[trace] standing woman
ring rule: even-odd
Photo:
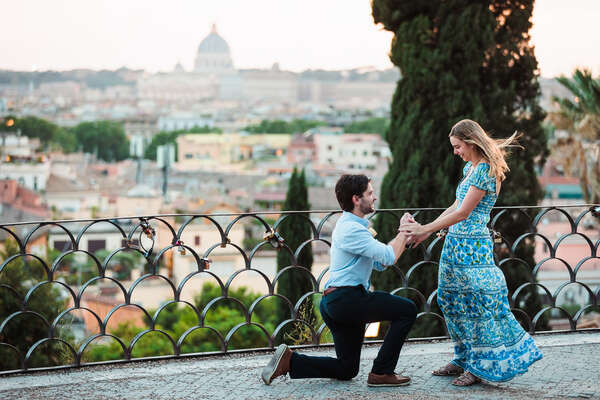
[[[478,383],[483,379],[490,381],[506,381],[526,372],[532,363],[542,358],[542,354],[514,317],[507,299],[508,291],[503,273],[494,263],[492,238],[487,227],[490,217],[490,212],[496,201],[505,175],[509,170],[505,160],[505,148],[515,147],[516,133],[504,140],[495,140],[489,137],[477,122],[463,119],[452,127],[449,136],[454,152],[466,162],[463,172],[463,178],[456,189],[456,201],[435,220],[425,225],[414,223],[403,225],[400,230],[413,235],[415,243],[423,241],[433,232],[449,227],[439,262],[437,301],[444,315],[450,336],[455,343],[455,354],[452,362],[432,373],[439,376],[460,375],[453,381],[453,385],[466,386]]]

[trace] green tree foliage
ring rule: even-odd
[[[198,317],[191,307],[172,304],[164,309],[159,315],[155,328],[163,330],[177,341],[188,329],[199,324]],[[224,300],[212,305],[205,318],[204,325],[215,328],[224,338],[232,328],[241,323],[245,322],[245,317],[241,307],[236,303],[230,300]],[[158,334],[146,334],[147,338],[142,338],[133,349],[132,357],[143,357],[173,354],[173,346],[166,336]],[[208,329],[199,329],[192,334],[183,342],[182,353],[208,352],[221,350],[221,346],[217,336]],[[264,333],[256,327],[243,328],[232,336],[227,350],[266,347],[268,342]],[[102,361],[123,358],[122,349],[117,342],[113,341],[108,344],[94,345],[85,351],[85,362]],[[251,321],[259,323],[271,334],[275,328],[275,306],[273,302],[265,299],[256,307]],[[194,304],[201,313],[210,301],[222,295],[220,287],[210,283],[205,283],[200,294],[194,297]],[[130,322],[121,324],[111,333],[128,343],[145,328],[135,326]],[[228,296],[239,300],[247,309],[260,295],[250,293],[246,287],[241,287],[229,290]],[[155,310],[149,310],[150,315],[154,315]],[[148,326],[150,321],[145,321]]]
[[[290,122],[282,120],[262,120],[260,124],[254,125],[250,125],[244,128],[245,131],[252,133],[263,133],[284,134],[301,133],[312,128],[326,125],[326,123],[321,121],[312,121],[296,119]]]
[[[179,134],[175,132],[159,132],[158,134],[154,135],[152,139],[150,144],[146,148],[144,154],[144,159],[156,160],[157,154],[157,148],[162,145],[169,144],[175,144],[175,154],[177,154],[177,146],[176,139]]]
[[[43,119],[31,116],[16,119],[15,128],[20,130],[23,135],[34,138],[39,138],[41,143],[45,146],[46,145],[53,140],[59,128],[56,124]]]
[[[383,136],[384,136],[389,127],[389,119],[387,118],[374,117],[363,121],[354,122],[345,126],[343,131],[346,133],[378,133]]]
[[[556,154],[560,154],[563,163],[569,173],[579,178],[584,198],[587,203],[600,203],[600,168],[598,152],[599,146],[597,141],[600,137],[600,79],[594,79],[590,70],[582,69],[576,69],[571,78],[563,77],[556,78],[558,82],[569,90],[575,99],[553,97],[560,107],[559,112],[552,115],[552,121],[559,128],[568,131],[568,137],[555,139],[553,150]]]
[[[129,156],[129,141],[125,135],[124,129],[121,123],[110,121],[98,121],[94,122],[83,122],[72,128],[72,132],[74,133],[81,148],[84,152],[96,154],[98,158],[107,161],[119,161],[125,159]]]
[[[390,56],[393,63],[400,68],[402,75],[392,101],[391,122],[386,137],[393,155],[393,160],[382,183],[380,208],[409,207],[446,207],[454,202],[455,190],[464,164],[453,155],[447,136],[452,125],[463,118],[478,120],[486,130],[499,137],[506,137],[516,130],[524,133],[521,143],[526,147],[509,161],[511,172],[504,183],[498,205],[536,205],[543,195],[534,170],[535,159],[544,159],[546,152],[546,140],[541,123],[545,114],[536,102],[540,92],[537,80],[537,63],[529,37],[533,0],[515,1],[416,1],[374,0],[372,4],[374,20],[394,34]],[[500,229],[510,243],[528,229],[529,221],[514,213],[502,219]],[[414,274],[409,284],[428,295],[436,288],[436,272],[435,268],[423,268]],[[382,241],[390,239],[398,227],[398,218],[381,213],[375,222]],[[419,319],[412,332],[417,337],[444,333],[441,324]],[[401,280],[393,273],[375,274],[374,281],[376,288],[389,290],[401,286]],[[526,281],[529,272],[515,265],[510,268],[507,277],[509,292]],[[402,256],[398,265],[405,271],[423,257],[417,250]],[[528,294],[527,310],[531,316],[541,307],[535,290],[531,289]],[[533,265],[533,244],[529,243],[518,250],[516,256]],[[416,219],[427,223],[436,215],[423,213]]]
[[[576,69],[571,78],[563,76],[556,79],[559,83],[570,91],[575,98],[572,100],[568,98],[559,98],[555,96],[552,99],[560,105],[560,113],[572,123],[572,129],[576,130],[584,134],[590,139],[598,139],[600,136],[600,79],[593,78],[591,70],[587,69]]]
[[[38,287],[31,296],[27,306],[23,309],[23,301],[25,296],[34,285],[42,281],[47,280],[47,276],[40,262],[30,257],[18,257],[5,265],[0,274],[0,325],[4,322],[7,317],[18,311],[32,311],[41,315],[50,323],[67,307],[66,298],[62,297],[56,284],[52,285],[48,284]],[[10,320],[0,334],[0,342],[8,343],[20,350],[21,358],[25,356],[30,347],[39,340],[48,336],[48,328],[39,317],[29,314],[24,314]],[[73,360],[71,354],[64,345],[57,342],[50,342],[46,345],[40,346],[31,356],[28,367],[36,367],[60,365]],[[0,370],[8,370],[21,368],[16,354],[6,346],[2,345],[0,349]],[[3,243],[4,250],[0,250],[0,265],[10,257],[19,253],[19,249],[15,241],[7,238]],[[65,335],[60,335],[60,325],[57,334],[65,339]],[[8,287],[14,289],[16,293],[12,292]]]
[[[38,138],[44,147],[51,143],[61,129],[55,124],[44,119],[32,116],[19,117],[11,116],[7,116],[4,120],[12,119],[15,124],[11,127],[2,126],[2,129],[7,131],[16,133],[18,130],[23,135],[32,138]]]
[[[146,261],[140,252],[134,250],[128,249],[119,252],[112,257],[107,266],[109,270],[113,272],[113,277],[116,279],[121,281],[130,279],[131,271],[137,268],[142,268]],[[106,250],[97,250],[94,254],[102,263],[107,258],[112,251]]]
[[[173,144],[175,147],[175,154],[177,154],[177,146],[176,139],[181,134],[193,134],[216,133],[222,133],[222,129],[206,126],[202,127],[194,127],[190,129],[177,130],[173,131],[162,131],[155,135],[150,143],[145,150],[144,155],[144,159],[156,160],[156,154],[158,146],[169,144]]]
[[[11,119],[15,122],[11,127],[3,126],[0,129],[15,133],[19,132],[24,136],[31,138],[38,138],[42,146],[46,148],[60,149],[66,153],[75,151],[77,146],[77,141],[74,135],[67,129],[61,127],[47,120],[32,116],[18,117],[12,115],[2,118],[6,121]]]
[[[278,228],[278,232],[292,252],[296,252],[301,244],[312,238],[312,233],[307,212],[288,215],[281,223]],[[277,284],[277,293],[287,297],[294,306],[301,296],[313,289],[307,272],[294,268],[283,273],[280,277]],[[289,184],[283,211],[300,211],[309,210],[308,193],[304,170],[300,173],[294,168]],[[297,260],[299,266],[311,270],[313,261],[311,242],[302,249]],[[277,253],[277,272],[294,264],[289,252],[281,247]],[[277,312],[279,322],[290,318],[290,309],[280,302]],[[312,313],[307,312],[305,318],[312,318]],[[312,302],[308,308],[312,308]]]
[[[59,128],[56,132],[52,140],[51,147],[61,150],[65,153],[71,153],[76,151],[78,146],[77,138],[71,130],[63,128]]]

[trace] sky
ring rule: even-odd
[[[371,15],[370,0],[82,0],[0,0],[0,69],[25,70],[65,70],[78,68],[111,69],[126,67],[154,72],[171,70],[178,61],[187,69],[191,69],[199,42],[210,32],[212,23],[216,23],[219,34],[229,43],[236,68],[269,68],[277,61],[284,70],[301,71],[307,69],[343,69],[372,66],[381,69],[393,67],[388,57],[392,34],[375,25]],[[594,74],[600,74],[600,34],[597,26],[600,20],[600,0],[536,0],[531,33],[542,76],[551,77],[563,74],[570,75],[576,66],[591,68]]]

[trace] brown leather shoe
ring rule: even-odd
[[[285,344],[280,344],[277,348],[272,358],[269,362],[267,366],[264,367],[262,371],[261,376],[265,384],[270,385],[274,378],[287,374],[290,370],[290,363],[291,357],[293,353],[291,349]]]
[[[375,374],[371,372],[368,376],[367,384],[371,387],[383,387],[404,386],[410,384],[411,378],[409,377],[398,374]]]

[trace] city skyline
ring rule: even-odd
[[[168,4],[157,1],[130,0],[125,5],[112,0],[91,3],[72,0],[57,0],[52,2],[27,0],[3,5],[3,14],[13,16],[5,19],[0,27],[0,51],[4,56],[0,63],[0,69],[29,71],[33,70],[110,69],[125,67],[155,72],[171,70],[180,61],[186,70],[192,70],[194,56],[199,43],[209,33],[212,24],[216,23],[219,34],[228,42],[236,68],[268,68],[277,61],[283,69],[294,71],[313,69],[337,70],[370,66],[380,69],[393,67],[387,56],[393,35],[373,23],[369,0],[352,1],[332,0],[323,3],[312,0],[296,2],[223,0],[219,2],[200,2],[188,0],[176,0]],[[591,68],[595,75],[600,72],[600,36],[592,34],[593,25],[600,17],[600,3],[589,0],[579,0],[569,3],[557,0],[536,1],[531,34],[542,76],[549,77],[571,73],[575,67]]]

